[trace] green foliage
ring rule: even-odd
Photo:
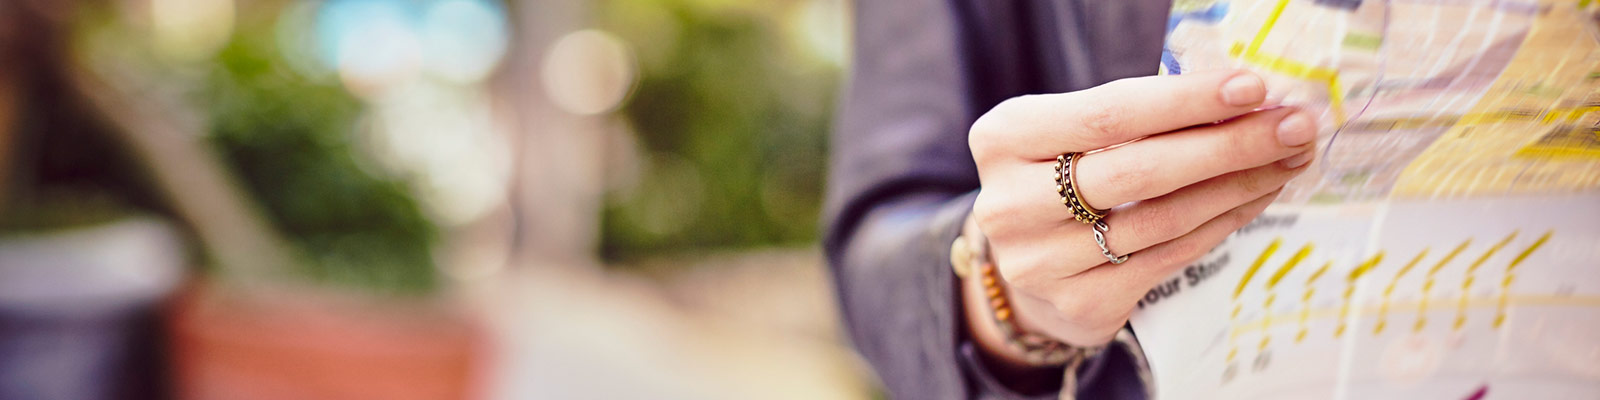
[[[623,112],[637,133],[643,152],[640,184],[608,195],[602,226],[602,258],[613,261],[662,253],[815,241],[817,217],[823,185],[829,116],[839,69],[805,54],[794,44],[794,30],[783,30],[783,11],[794,11],[793,2],[762,3],[758,5],[709,5],[705,2],[670,0],[613,0],[602,7],[603,27],[620,35],[640,51],[640,83]]]
[[[204,91],[205,102],[211,114],[211,140],[251,197],[261,205],[273,226],[308,256],[299,270],[314,280],[394,294],[426,293],[436,286],[436,274],[430,250],[439,233],[433,223],[425,216],[405,181],[375,175],[362,168],[351,142],[361,105],[339,86],[310,82],[287,70],[268,30],[242,31],[218,54],[218,60]]]

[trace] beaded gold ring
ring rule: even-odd
[[[1062,204],[1070,208],[1076,220],[1083,223],[1092,225],[1102,220],[1106,214],[1106,210],[1100,210],[1088,205],[1083,199],[1080,191],[1076,188],[1075,181],[1076,176],[1075,171],[1076,165],[1083,154],[1079,152],[1064,153],[1058,156],[1053,177],[1056,183],[1056,189],[1061,198]]]

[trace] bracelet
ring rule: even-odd
[[[979,274],[987,300],[989,315],[1009,346],[1021,353],[1025,362],[1032,366],[1053,366],[1066,365],[1071,372],[1085,359],[1097,353],[1101,347],[1085,347],[1073,346],[1043,335],[1026,331],[1017,326],[1013,309],[988,250],[988,243],[980,232],[968,232],[957,238],[952,245],[951,262],[956,274],[964,280],[975,271]]]

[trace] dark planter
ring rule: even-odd
[[[177,234],[167,224],[153,219],[135,218],[96,226],[38,234],[8,236],[0,240],[0,399],[45,400],[152,399],[165,397],[164,384],[167,380],[162,355],[157,306],[171,293],[185,270],[184,251]]]

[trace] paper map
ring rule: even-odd
[[[1497,399],[1600,398],[1600,0],[1273,0],[1177,1],[1171,14],[1161,69],[1169,74],[1224,68],[1254,69],[1268,81],[1269,103],[1299,106],[1318,113],[1320,154],[1309,172],[1294,181],[1262,217],[1146,295],[1131,321],[1150,362],[1158,398],[1282,399],[1358,399],[1381,398]]]

